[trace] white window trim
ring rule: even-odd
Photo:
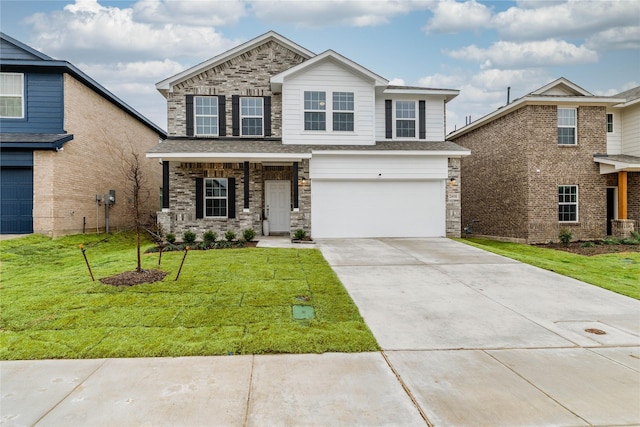
[[[258,97],[240,96],[239,115],[239,119],[240,135],[244,137],[263,137],[264,135],[265,116],[264,111],[264,97]],[[242,123],[243,118],[258,118],[262,119],[262,123],[261,132],[259,135],[244,135],[243,132],[243,121]],[[242,99],[256,99],[260,100],[261,105],[262,113],[261,115],[242,115]]]
[[[203,190],[203,217],[209,219],[228,219],[229,211],[229,203],[228,196],[229,198],[228,178],[205,178],[203,185],[204,189]],[[224,216],[213,216],[207,215],[207,200],[222,200],[226,200],[226,212]],[[215,196],[207,197],[207,191],[206,193],[207,186],[207,182],[215,180],[225,182],[226,193],[226,197]]]
[[[560,144],[556,135],[556,144],[561,147],[573,147],[578,145],[578,107],[559,106],[557,109],[556,119],[559,114],[559,110],[573,110],[575,113],[575,123],[573,126],[561,125],[558,121],[557,128],[574,128],[574,144]]]
[[[570,224],[575,224],[579,222],[579,186],[574,184],[559,184],[556,192],[558,197],[560,187],[576,187],[576,203],[557,202],[558,210],[560,205],[576,205],[576,219],[571,221],[558,221],[559,223]]]
[[[393,135],[394,139],[403,140],[419,140],[419,104],[417,100],[405,99],[399,99],[393,100],[392,109],[392,119]],[[397,118],[397,102],[410,102],[414,103],[415,118],[413,118],[414,124],[414,128],[415,132],[413,137],[398,136],[397,127],[397,120],[413,120],[409,118]]]
[[[20,96],[21,102],[21,116],[0,116],[0,118],[11,119],[25,119],[25,82],[24,73],[1,72],[2,75],[15,75],[20,76],[21,82],[21,92]],[[0,96],[10,96],[14,97],[19,95],[14,94],[4,94],[0,93]]]
[[[615,133],[615,124],[614,126],[615,121],[615,117],[613,113],[606,113],[606,131],[608,134]],[[609,122],[611,125],[611,131],[609,131]],[[611,122],[608,121],[610,115],[611,117]]]
[[[193,126],[194,136],[199,137],[215,137],[219,136],[220,129],[219,120],[219,114],[220,112],[218,108],[218,96],[201,96],[195,95],[193,102]],[[205,114],[197,115],[197,98],[210,98],[215,99],[216,108],[217,114],[215,115],[203,115]],[[202,134],[198,133],[198,129],[197,122],[198,117],[216,117],[216,126],[217,132],[214,134],[207,134],[209,133]]]
[[[341,89],[309,89],[305,88],[304,90],[301,90],[301,103],[302,107],[301,122],[301,128],[303,133],[324,135],[328,134],[343,135],[357,135],[358,126],[357,121],[358,114],[357,109],[357,93],[355,90],[347,88]],[[308,110],[304,108],[304,92],[325,92],[325,110]],[[333,112],[342,113],[353,113],[354,122],[353,131],[347,131],[333,130]],[[333,110],[333,92],[347,92],[353,94],[354,110]],[[305,130],[305,112],[325,112],[325,130]]]

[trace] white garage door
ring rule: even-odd
[[[446,236],[445,216],[445,181],[345,181],[312,181],[312,235],[318,238],[341,237],[429,237]]]

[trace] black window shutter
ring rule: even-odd
[[[196,178],[196,218],[199,219],[204,217],[204,189],[204,182],[203,178]]]
[[[424,100],[420,100],[422,101],[419,101],[419,139],[426,139],[426,104]]]
[[[267,137],[271,136],[272,133],[271,128],[271,97],[269,96],[265,96],[264,99],[264,136]]]
[[[385,138],[390,139],[391,139],[393,135],[392,118],[392,100],[385,100]]]
[[[235,178],[228,178],[227,201],[228,199],[228,218],[235,218],[236,214],[235,210],[236,197]]]
[[[163,181],[162,194],[162,208],[164,209],[170,207],[169,201],[170,179],[170,165],[168,161],[163,161],[163,176],[162,183]]]
[[[193,95],[187,95],[186,98],[186,136],[194,136],[194,104]]]
[[[226,97],[223,95],[218,95],[218,124],[219,136],[226,136]]]
[[[238,95],[232,95],[232,136],[240,136],[240,104]]]

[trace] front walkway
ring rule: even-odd
[[[254,426],[293,425],[372,426],[376,425],[427,426],[527,426],[640,425],[640,302],[446,239],[322,240],[311,246],[320,248],[350,293],[383,350],[377,353],[335,354],[33,361],[12,361],[0,363],[1,397],[0,422],[3,426],[36,425],[56,426],[77,425],[108,426],[117,425]],[[587,329],[607,333],[592,334]]]

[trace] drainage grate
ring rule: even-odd
[[[315,317],[314,309],[312,306],[300,305],[293,305],[293,318],[297,320],[311,319]]]

